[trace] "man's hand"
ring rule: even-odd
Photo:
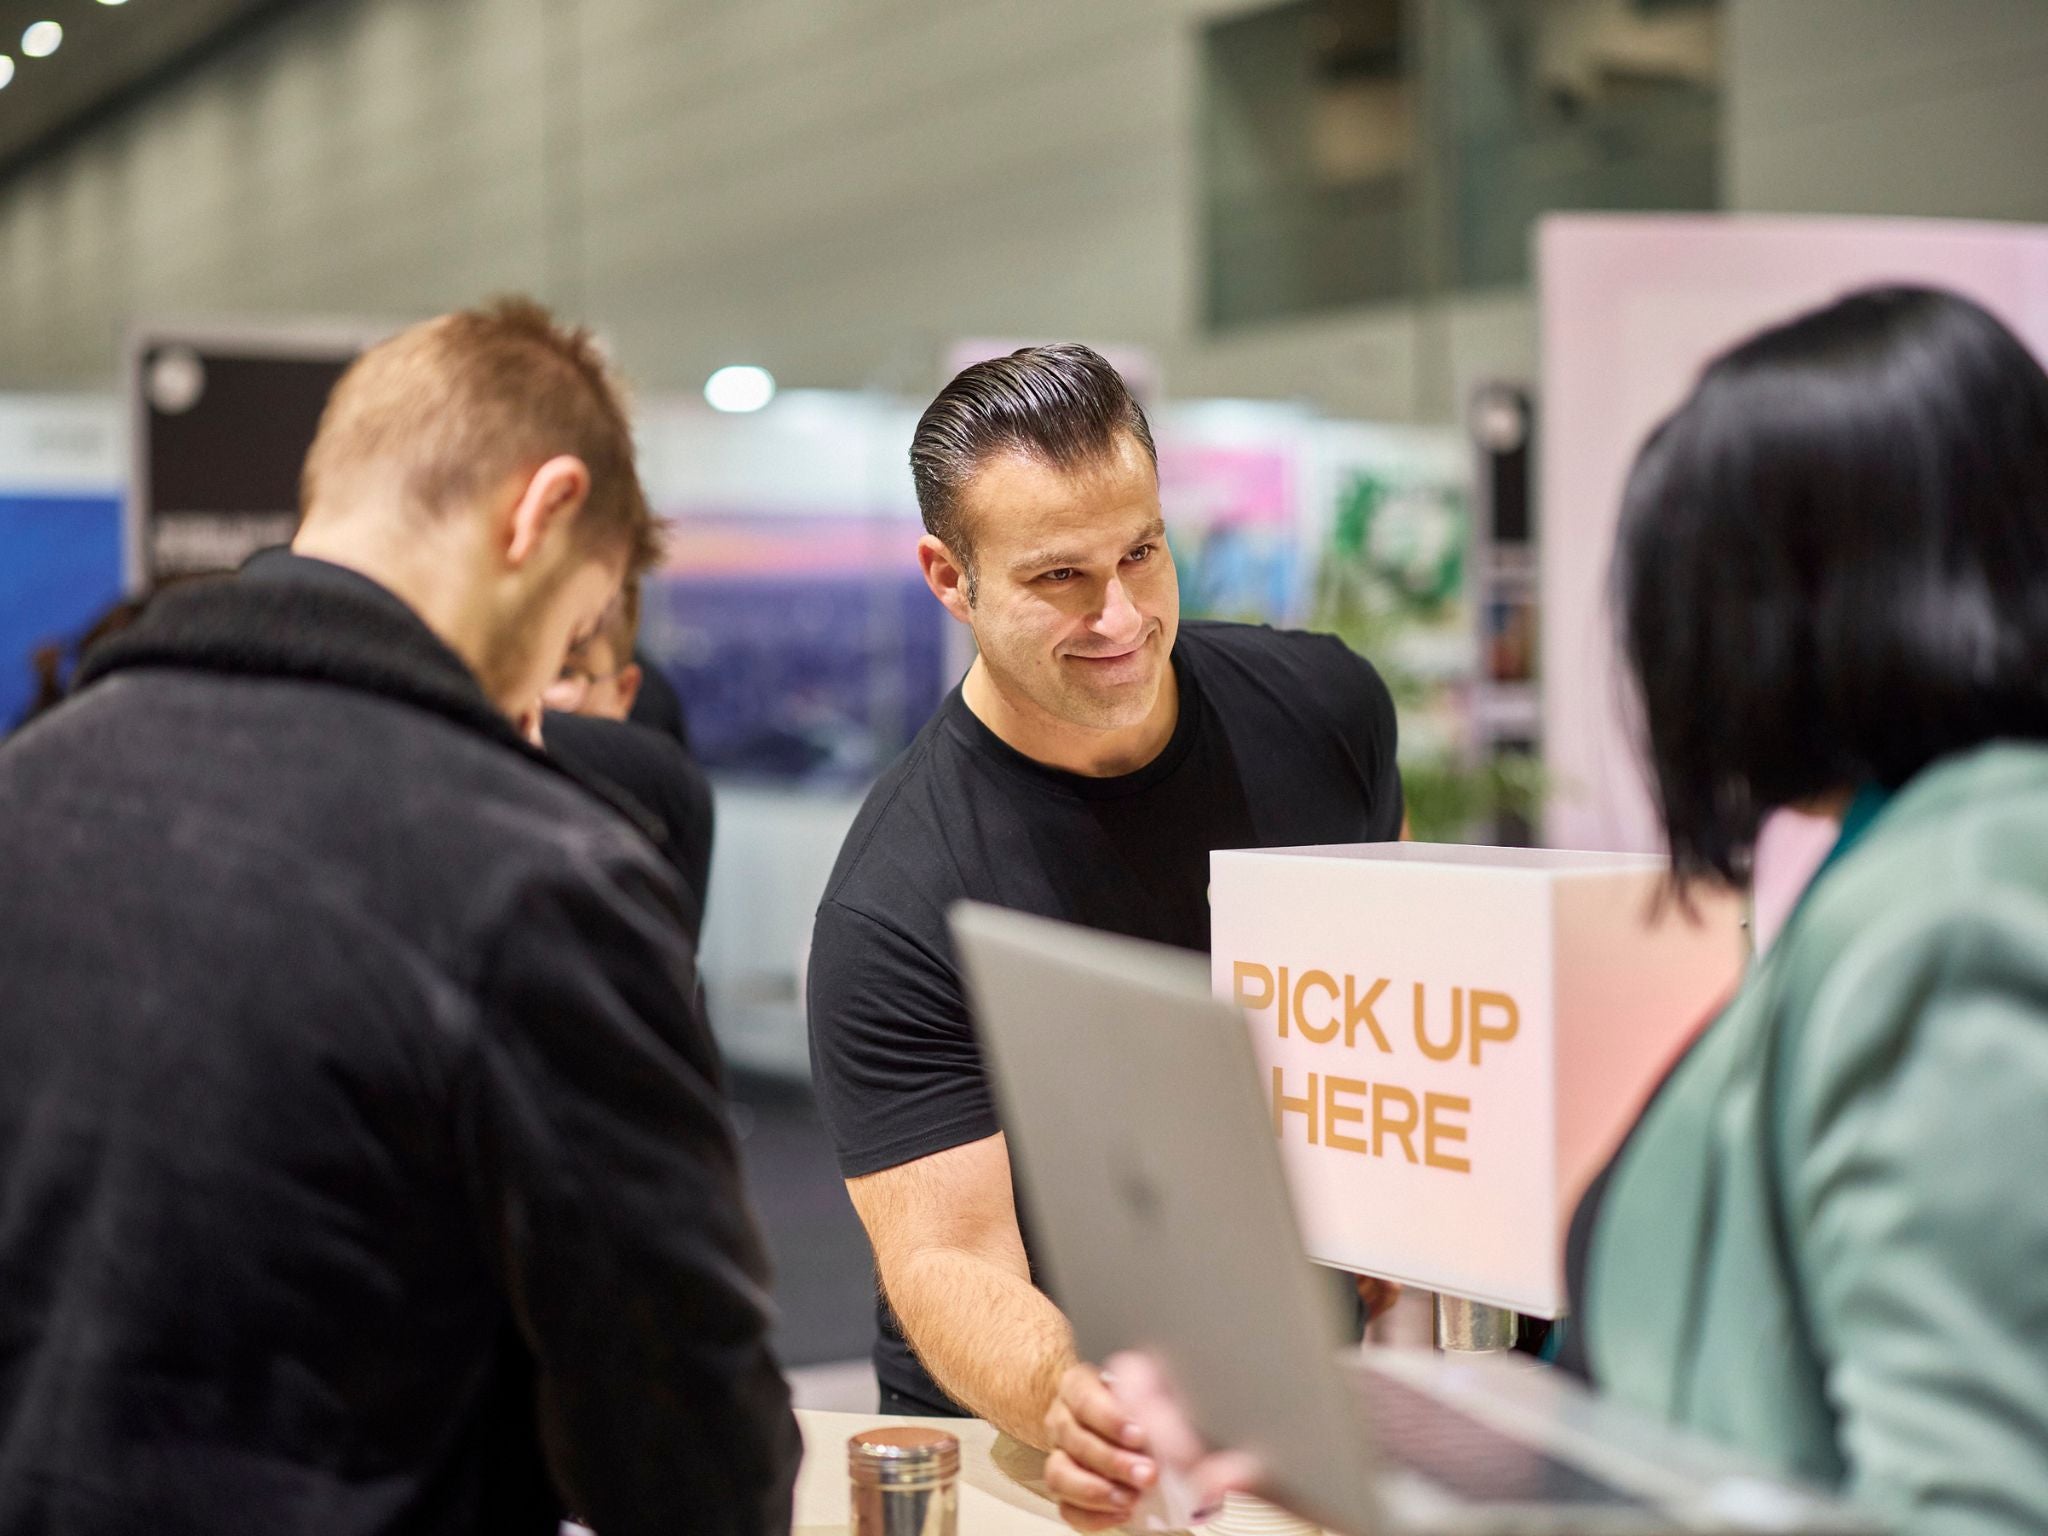
[[[1354,1276],[1359,1298],[1363,1306],[1365,1321],[1369,1324],[1389,1312],[1403,1294],[1402,1287],[1397,1283],[1363,1275]]]
[[[1045,1473],[1059,1503],[1062,1518],[1079,1531],[1108,1529],[1128,1519],[1142,1493],[1157,1481],[1157,1467],[1146,1453],[1145,1432],[1122,1406],[1095,1366],[1079,1363],[1067,1369],[1045,1423],[1051,1450]]]
[[[1145,1491],[1168,1475],[1179,1481],[1192,1508],[1174,1523],[1198,1523],[1211,1517],[1227,1492],[1253,1490],[1262,1476],[1258,1461],[1242,1452],[1206,1453],[1158,1364],[1149,1356],[1125,1353],[1112,1357],[1106,1376],[1085,1365],[1072,1368],[1062,1380],[1058,1402],[1047,1419],[1054,1443],[1044,1474],[1063,1519],[1078,1531],[1099,1531],[1131,1520]]]

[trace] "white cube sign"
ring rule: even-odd
[[[1666,861],[1654,856],[1400,843],[1218,852],[1211,857],[1213,986],[1246,1009],[1266,1095],[1310,1255],[1329,1264],[1551,1318],[1563,1311],[1562,1242],[1577,1197],[1617,1144],[1655,1082],[1737,981],[1744,954],[1740,904],[1727,894],[1695,895],[1691,911],[1660,895]]]

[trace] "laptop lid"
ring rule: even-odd
[[[1332,1290],[1304,1255],[1242,1016],[1210,995],[1207,963],[1198,955],[973,903],[953,907],[951,922],[1007,1139],[1050,1290],[1074,1325],[1081,1354],[1098,1363],[1119,1349],[1144,1348],[1164,1361],[1198,1429],[1210,1443],[1248,1448],[1268,1467],[1276,1499],[1323,1523],[1359,1532],[1371,1526],[1372,1475],[1358,1407],[1336,1364],[1342,1344]]]

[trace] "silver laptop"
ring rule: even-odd
[[[1348,1536],[1400,1531],[1461,1533],[1866,1532],[1877,1528],[1849,1507],[1597,1399],[1559,1372],[1516,1357],[1448,1359],[1417,1351],[1345,1349],[1335,1290],[1303,1252],[1242,1015],[1210,995],[1207,962],[1189,953],[965,902],[951,920],[1027,1215],[1054,1296],[1072,1320],[1083,1356],[1099,1361],[1121,1348],[1144,1348],[1163,1360],[1206,1440],[1256,1453],[1275,1501]]]

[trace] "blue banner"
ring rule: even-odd
[[[16,724],[32,699],[35,680],[31,657],[39,647],[56,642],[68,646],[122,595],[122,507],[118,497],[107,495],[34,495],[0,492],[0,733]]]

